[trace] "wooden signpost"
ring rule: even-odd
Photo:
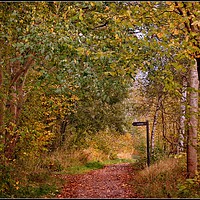
[[[135,126],[146,126],[147,138],[147,164],[149,168],[150,165],[150,156],[149,141],[149,123],[147,119],[146,122],[133,122],[132,125]]]

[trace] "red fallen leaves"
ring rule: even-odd
[[[135,194],[133,192],[133,188],[129,183],[131,176],[133,173],[133,169],[129,163],[124,163],[120,164],[111,165],[107,166],[102,169],[90,171],[89,173],[76,175],[69,175],[62,177],[66,180],[66,184],[63,189],[61,193],[56,198],[140,198]]]

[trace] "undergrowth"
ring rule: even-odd
[[[111,164],[125,162],[132,160],[132,154],[134,153],[133,140],[130,134],[126,134],[122,135],[118,133],[110,133],[105,131],[90,137],[88,136],[83,145],[78,148],[69,148],[65,145],[53,152],[45,153],[40,155],[32,153],[31,156],[27,156],[21,157],[17,160],[13,161],[10,166],[0,165],[0,198],[54,198],[60,191],[64,183],[64,181],[60,175],[65,174],[70,174],[85,173],[91,170],[99,169],[103,168],[107,164]]]
[[[135,192],[141,195],[145,198],[200,198],[200,179],[198,174],[194,179],[186,179],[186,173],[185,156],[183,155],[177,158],[173,157],[169,158],[164,158],[154,163],[149,167],[145,166],[143,161],[134,164],[133,166],[136,170],[136,173],[133,178],[132,184]]]
[[[57,178],[53,177],[50,171],[39,168],[35,171],[28,172],[23,169],[19,167],[15,166],[15,169],[13,166],[9,167],[2,166],[1,168],[1,172],[3,172],[0,176],[0,198],[36,198],[41,197],[48,194],[52,197],[55,197],[62,185],[62,180]]]

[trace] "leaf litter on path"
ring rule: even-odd
[[[61,194],[58,195],[57,198],[141,198],[136,194],[134,194],[133,187],[130,183],[131,179],[131,176],[133,176],[134,171],[130,163],[124,163],[120,164],[107,165],[103,169],[93,170],[87,173],[83,174],[69,175],[65,175],[63,178],[67,181],[63,188]]]

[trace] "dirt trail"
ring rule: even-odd
[[[102,169],[95,170],[88,172],[90,173],[75,175],[67,175],[63,177],[67,182],[62,191],[56,198],[139,198],[133,191],[132,187],[129,183],[131,179],[131,173],[133,176],[133,169],[129,163],[124,163],[122,164],[117,164],[106,166]]]

